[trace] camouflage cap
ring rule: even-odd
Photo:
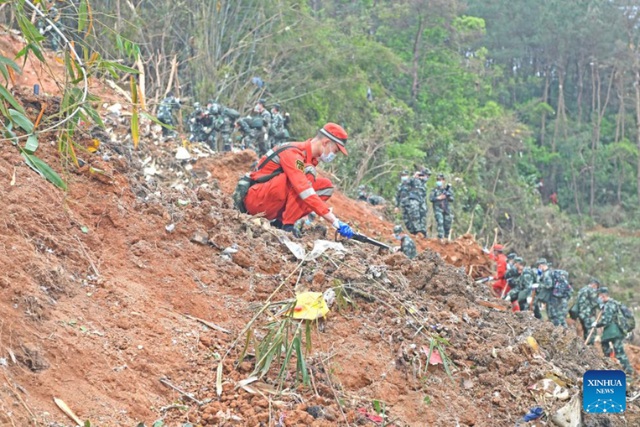
[[[607,287],[600,287],[598,291],[598,294],[607,294],[608,296],[609,292],[609,291]]]
[[[516,258],[517,256],[517,254],[515,253],[510,253],[509,255],[508,253],[507,259],[512,260]]]
[[[589,284],[596,284],[598,287],[601,286],[601,282],[596,278],[595,277],[591,277],[589,281]]]
[[[524,265],[524,261],[522,257],[515,257],[514,260],[514,262],[520,264]]]
[[[395,234],[396,233],[402,232],[402,226],[398,225],[395,225],[393,230]]]
[[[440,180],[440,179],[444,180],[445,179],[445,175],[441,173],[437,175],[437,179]]]
[[[407,170],[403,170],[401,173],[401,175],[409,175],[409,171]]]
[[[548,265],[548,263],[546,259],[547,258],[539,258],[536,263],[536,265]]]
[[[309,218],[311,219],[315,219],[317,215],[315,212],[310,212],[308,215]]]
[[[262,105],[265,106],[266,104],[266,100],[264,98],[260,98],[257,103]]]
[[[276,109],[280,110],[281,107],[280,104],[276,103],[274,103],[272,107]]]

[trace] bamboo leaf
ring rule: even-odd
[[[140,137],[139,130],[139,122],[138,99],[138,92],[136,83],[135,79],[132,75],[130,79],[131,89],[131,95],[133,106],[132,110],[131,127],[131,132],[134,148],[138,147]]]
[[[5,100],[18,111],[24,114],[24,110],[23,108],[17,101],[8,91],[4,86],[0,85],[0,97],[4,99]]]
[[[0,64],[3,64],[12,68],[17,72],[20,73],[21,71],[20,67],[12,60],[4,56],[0,55]]]
[[[28,153],[23,148],[21,153],[27,164],[30,167],[36,172],[53,184],[62,189],[67,191],[67,185],[57,173],[48,165],[46,163],[36,156]]]
[[[20,127],[28,133],[32,133],[34,129],[34,125],[33,124],[28,117],[26,117],[24,113],[13,109],[9,109],[9,113],[11,117],[12,121],[13,121]]]
[[[302,377],[303,384],[308,385],[309,383],[309,377],[305,361],[302,352],[300,336],[296,336],[293,341],[293,346],[294,344],[296,350],[297,364],[297,370],[301,373]]]
[[[88,20],[88,16],[87,5],[86,0],[81,0],[80,3],[78,10],[78,32],[81,33],[87,25]]]
[[[105,126],[100,116],[95,109],[91,106],[87,104],[86,103],[83,107],[83,108],[87,115],[91,118],[93,122],[100,126],[104,130]]]
[[[38,146],[38,139],[36,134],[31,134],[27,139],[24,149],[26,151],[30,154],[32,154],[37,150]]]

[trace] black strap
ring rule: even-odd
[[[269,161],[273,160],[273,158],[285,150],[291,148],[295,148],[297,147],[291,145],[287,145],[281,147],[276,150],[275,150],[259,165],[255,168],[255,172],[261,169],[266,166],[266,165]]]
[[[271,174],[259,177],[256,179],[250,180],[252,181],[252,185],[258,183],[265,183],[284,172],[281,166],[280,166],[271,173]],[[268,156],[261,164],[256,167],[254,171],[258,171],[264,167],[265,167],[268,162],[273,160],[273,158],[283,151],[290,148],[297,148],[291,145],[287,145],[273,151],[273,153]]]

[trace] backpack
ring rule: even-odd
[[[569,283],[568,278],[568,273],[563,270],[553,270],[551,275],[553,283],[552,295],[558,298],[568,298],[573,294],[573,289]]]
[[[577,301],[574,301],[568,312],[570,318],[575,320],[578,319],[578,306]]]
[[[628,308],[625,304],[618,302],[618,308],[615,321],[624,334],[627,334],[634,330],[636,325],[636,321],[632,311]]]

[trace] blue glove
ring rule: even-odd
[[[522,420],[526,422],[538,419],[539,418],[544,414],[544,411],[542,407],[534,407],[530,409],[530,410],[527,414],[526,413],[522,419]]]
[[[352,229],[348,224],[340,222],[337,230],[340,235],[349,239],[352,238],[354,233]]]

